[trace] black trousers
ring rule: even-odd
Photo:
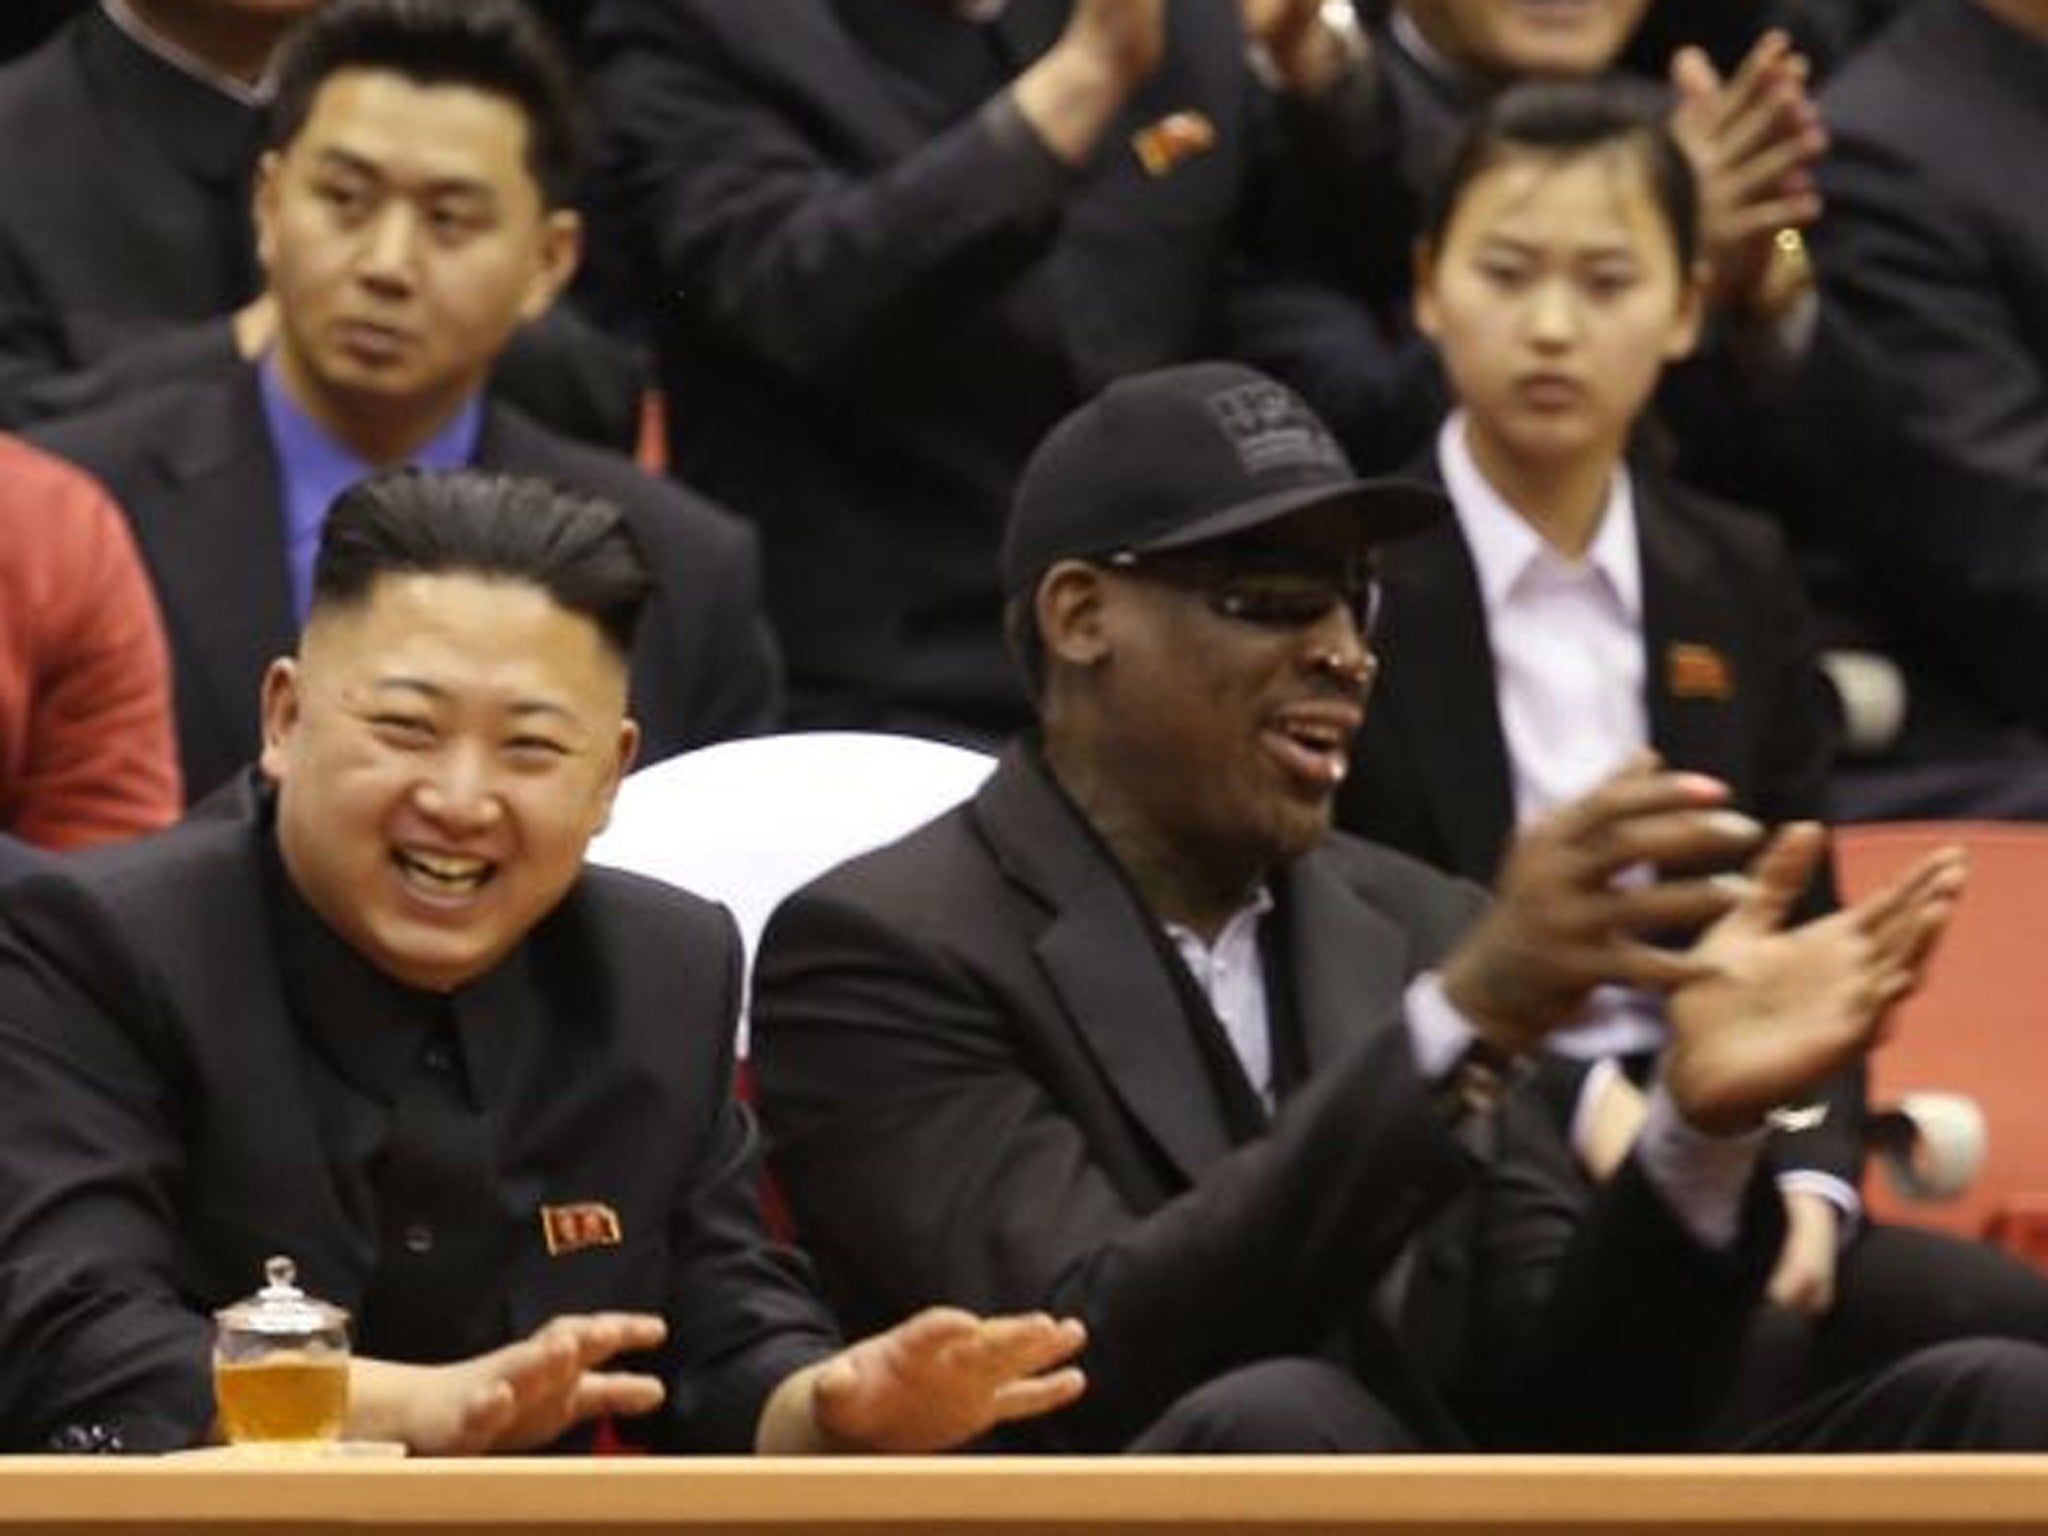
[[[1740,1358],[1733,1389],[1718,1421],[1702,1437],[1708,1443],[1798,1450],[1802,1444],[1779,1444],[1785,1434],[1820,1437],[1812,1449],[1997,1448],[1974,1438],[1955,1445],[1946,1436],[1961,1433],[1949,1419],[1921,1417],[1905,1400],[1880,1392],[1857,1397],[1909,1363],[1932,1352],[1951,1369],[1978,1376],[1987,1368],[1982,1358],[1966,1368],[1949,1350],[1967,1344],[1988,1357],[2030,1361],[2048,1357],[2048,1275],[1994,1247],[1902,1225],[1870,1224],[1839,1255],[1835,1303],[1824,1316],[1812,1320],[1774,1308],[1761,1308]],[[1883,1444],[1835,1444],[1843,1424],[1824,1426],[1813,1417],[1816,1409],[1830,1404],[1865,1435],[1877,1432],[1873,1415],[1895,1413],[1901,1422]],[[1980,1424],[1975,1435],[2019,1434],[2010,1448],[2048,1449],[2024,1427],[2001,1432]],[[1918,1393],[1934,1398],[1922,1364],[1907,1376]],[[2015,1364],[2023,1376],[2037,1366]]]
[[[1701,1426],[1691,1448],[1706,1451],[2048,1450],[2048,1277],[1996,1249],[1908,1227],[1871,1225],[1841,1255],[1835,1304],[1820,1320],[1762,1305],[1736,1364],[1729,1393],[1711,1422]],[[1257,1362],[1217,1377],[1179,1399],[1127,1448],[1133,1452],[1218,1454],[1382,1452],[1465,1449],[1402,1417],[1385,1398],[1344,1368],[1325,1360],[1291,1357]]]

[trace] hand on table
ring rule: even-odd
[[[943,1451],[972,1439],[999,1424],[1052,1411],[1075,1400],[1085,1387],[1082,1371],[1067,1363],[1085,1343],[1085,1330],[1077,1320],[1057,1320],[1042,1313],[984,1319],[956,1308],[928,1308],[893,1328],[857,1342],[783,1384],[764,1415],[759,1447],[763,1450],[835,1449],[912,1453]]]
[[[665,1396],[663,1384],[653,1376],[603,1369],[617,1355],[658,1347],[667,1333],[662,1319],[644,1314],[598,1313],[557,1316],[523,1339],[484,1354],[442,1365],[422,1366],[359,1358],[352,1362],[348,1432],[350,1438],[403,1441],[415,1455],[458,1455],[527,1450],[547,1445],[578,1424],[604,1414],[635,1415],[657,1408]]]

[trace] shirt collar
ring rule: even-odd
[[[1453,413],[1438,433],[1438,459],[1446,488],[1477,571],[1483,601],[1489,616],[1498,612],[1532,568],[1544,565],[1561,570],[1596,571],[1631,623],[1640,624],[1642,608],[1640,563],[1630,475],[1620,469],[1614,474],[1594,537],[1582,558],[1575,561],[1557,552],[1536,529],[1501,497],[1478,466],[1467,441],[1467,415],[1462,410]]]
[[[394,1104],[421,1066],[422,1054],[438,1033],[451,1049],[470,1103],[479,1109],[501,1102],[516,1074],[534,992],[527,944],[522,944],[490,971],[451,993],[434,993],[408,986],[383,973],[335,931],[304,898],[284,867],[272,826],[265,838],[265,867],[288,1006],[316,1052],[339,1077],[378,1102]]]
[[[309,461],[350,468],[352,482],[367,477],[379,468],[361,457],[300,408],[284,386],[274,349],[265,355],[258,369],[265,408],[281,452],[288,446],[294,455],[304,453]],[[474,395],[460,407],[440,430],[406,459],[408,463],[426,469],[442,470],[462,467],[473,461],[481,430],[483,407],[481,395]]]
[[[1213,944],[1207,942],[1190,927],[1170,920],[1163,925],[1169,937],[1183,954],[1191,952],[1202,955],[1214,954],[1234,945],[1251,946],[1254,953],[1260,920],[1273,909],[1275,902],[1269,886],[1262,884],[1254,890],[1246,901],[1221,927]]]
[[[124,127],[142,135],[199,186],[234,200],[236,215],[247,223],[246,185],[260,151],[264,125],[264,110],[167,59],[159,47],[126,29],[110,7],[85,12],[78,20],[78,61],[89,90]]]
[[[136,45],[190,78],[247,107],[259,107],[267,104],[273,93],[273,83],[269,75],[252,85],[218,69],[155,32],[132,9],[126,0],[102,0],[102,7],[109,19]]]
[[[446,1018],[447,999],[400,984],[377,969],[335,932],[304,898],[286,870],[274,834],[267,838],[266,873],[271,886],[280,964],[288,1005],[314,1050],[337,1075],[363,1094],[385,1103],[395,1102],[432,1034]]]
[[[302,619],[309,605],[313,564],[327,513],[338,496],[377,470],[306,413],[289,397],[273,350],[258,366],[260,396],[279,465],[289,578],[296,612]],[[483,413],[481,396],[471,398],[435,436],[413,453],[408,462],[430,470],[452,469],[472,464],[481,432]]]

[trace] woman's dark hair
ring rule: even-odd
[[[629,657],[637,620],[655,584],[625,517],[614,505],[537,478],[467,470],[432,472],[408,468],[377,473],[338,497],[325,523],[313,581],[312,612],[364,603],[380,577],[392,574],[461,574],[526,583],[541,588],[560,608],[593,620],[621,661]]]
[[[1614,77],[1593,80],[1529,81],[1513,85],[1496,96],[1471,125],[1436,187],[1426,226],[1426,241],[1439,249],[1454,214],[1473,181],[1509,156],[1527,154],[1568,160],[1617,146],[1638,154],[1649,186],[1671,238],[1681,271],[1689,271],[1699,256],[1699,188],[1692,166],[1668,127],[1660,97],[1648,84]]]
[[[463,86],[507,99],[520,109],[528,126],[527,165],[549,209],[570,201],[583,155],[586,126],[576,81],[543,22],[520,0],[333,0],[292,31],[280,51],[268,136],[272,149],[286,146],[303,130],[319,90],[336,74],[354,70],[394,74],[420,86]]]

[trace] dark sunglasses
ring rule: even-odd
[[[1210,552],[1169,550],[1152,552],[1119,551],[1103,562],[1118,573],[1153,581],[1198,595],[1217,615],[1266,630],[1297,631],[1315,626],[1340,607],[1349,610],[1360,637],[1370,639],[1380,614],[1380,588],[1374,568],[1366,557],[1318,558],[1297,551],[1271,555],[1221,556]]]

